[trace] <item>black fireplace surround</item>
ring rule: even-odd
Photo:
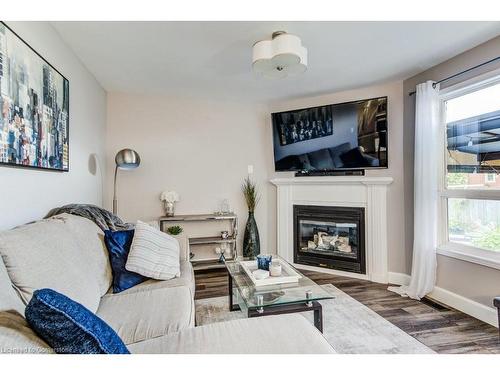
[[[301,205],[293,205],[294,223],[294,263],[327,268],[362,274],[366,274],[365,247],[365,227],[364,223],[365,209],[361,207],[344,207]]]

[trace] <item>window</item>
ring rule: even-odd
[[[449,241],[463,244],[493,251],[500,251],[500,201],[492,200],[471,199],[457,198],[447,198],[448,222],[448,233]]]
[[[489,174],[486,174],[485,178],[485,182],[488,183],[495,183],[496,181],[496,174],[492,173],[487,173]]]
[[[444,172],[441,191],[441,214],[442,219],[441,238],[442,248],[457,249],[464,253],[486,256],[492,255],[500,263],[500,179],[498,175],[500,171],[500,76],[496,79],[484,82],[443,95],[442,102],[444,145]]]

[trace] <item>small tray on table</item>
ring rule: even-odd
[[[297,283],[302,276],[291,266],[286,262],[279,259],[273,261],[273,263],[279,262],[282,268],[282,272],[280,276],[270,276],[264,279],[256,279],[252,272],[258,269],[257,262],[256,260],[243,261],[239,262],[242,268],[248,276],[255,286],[263,286],[294,283]]]

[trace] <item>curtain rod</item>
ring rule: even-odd
[[[450,76],[440,80],[434,83],[433,86],[435,89],[436,85],[454,78],[486,65],[496,61],[500,60],[500,56],[497,56],[497,57],[482,63]],[[415,95],[416,91],[409,92],[409,96]]]

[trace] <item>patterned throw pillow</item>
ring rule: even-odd
[[[147,280],[147,278],[134,272],[127,271],[125,267],[132,242],[134,234],[134,230],[115,231],[105,230],[105,243],[108,250],[109,254],[113,277],[113,292],[118,293],[130,288]]]
[[[113,329],[102,320],[82,305],[51,289],[41,289],[34,292],[33,296],[26,308],[25,313],[26,319],[35,332],[49,344],[56,353],[71,354],[130,354],[123,342]]]
[[[160,280],[167,280],[180,276],[180,264],[179,255],[180,251],[179,242],[173,237],[145,223],[138,221],[135,228],[134,236],[126,264],[126,269],[144,276]]]

